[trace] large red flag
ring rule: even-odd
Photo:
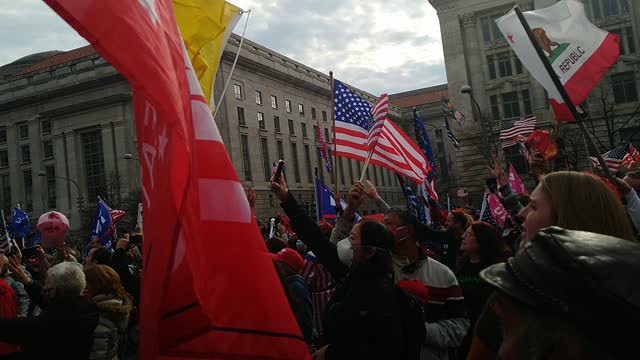
[[[128,79],[133,89],[136,125],[141,163],[145,216],[145,236],[141,312],[141,354],[143,359],[213,358],[220,359],[302,359],[310,356],[279,282],[234,169],[230,161],[190,63],[186,57],[170,0],[44,0],[95,47],[98,52]]]

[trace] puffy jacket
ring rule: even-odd
[[[96,303],[99,313],[99,320],[94,332],[93,347],[89,359],[94,360],[107,360],[118,359],[118,346],[120,335],[126,331],[129,316],[132,306],[128,299],[124,301],[111,294],[102,294],[93,297],[92,300]]]

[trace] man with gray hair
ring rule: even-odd
[[[30,279],[21,268],[19,256],[15,255],[9,259],[8,264],[12,277],[23,284],[31,298],[43,311],[40,315],[29,318],[0,318],[0,341],[18,345],[22,347],[21,358],[27,359],[38,358],[88,359],[93,343],[93,333],[98,321],[98,310],[95,304],[82,296],[86,283],[84,272],[80,264],[73,262],[64,262],[49,268],[44,286]]]

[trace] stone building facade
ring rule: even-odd
[[[514,1],[504,0],[428,0],[437,11],[440,23],[450,97],[455,106],[467,115],[467,124],[464,129],[453,128],[461,143],[461,149],[457,151],[453,174],[471,195],[466,201],[478,204],[481,199],[491,153],[496,153],[499,148],[498,139],[501,124],[506,119],[528,116],[537,116],[537,128],[551,128],[554,119],[545,90],[529,75],[503,38],[495,24],[495,20],[506,13],[517,3],[524,11],[553,5],[557,0]],[[620,33],[622,37],[622,54],[618,62],[610,71],[602,84],[605,89],[606,108],[613,111],[616,119],[610,121],[614,129],[624,125],[623,130],[614,133],[614,145],[603,142],[599,151],[604,152],[623,141],[640,141],[640,132],[634,132],[640,123],[637,90],[640,82],[638,62],[639,12],[637,1],[624,0],[585,0],[585,5],[588,15],[596,25],[606,30]],[[589,169],[585,140],[574,124],[563,124],[560,130],[566,144],[568,157],[573,169]],[[603,107],[595,89],[592,97],[584,105],[589,114],[593,132],[599,138],[607,138]],[[525,163],[515,148],[499,150],[522,174],[527,172]],[[461,92],[461,87],[471,85],[473,98]],[[474,106],[474,98],[480,106]]]
[[[92,214],[98,196],[110,199],[114,208],[123,204],[128,194],[134,194],[140,186],[140,173],[130,87],[126,80],[89,46],[70,51],[34,54],[0,68],[0,208],[8,211],[18,203],[35,219],[48,209],[56,209],[68,215],[74,228],[79,224],[78,197],[82,198]],[[280,206],[265,186],[273,163],[280,158],[286,160],[285,174],[289,187],[311,214],[315,214],[314,183],[314,169],[318,168],[319,177],[330,187],[334,187],[334,176],[327,173],[321,160],[316,133],[317,118],[325,136],[331,132],[330,85],[328,76],[246,39],[228,91],[220,106],[217,122],[228,151],[239,176],[245,186],[253,186],[258,194],[256,217],[266,218],[277,214]],[[376,184],[382,196],[394,205],[404,205],[404,199],[396,178],[390,171],[370,165],[366,177]],[[345,158],[339,159],[338,188],[345,194],[349,186],[360,177],[362,163]],[[225,50],[215,86],[216,93],[220,93],[229,76],[233,60],[238,50],[239,39],[233,35]],[[374,204],[369,202],[360,209],[363,214],[376,212]],[[362,96],[373,102],[376,98],[370,94],[354,89]],[[399,118],[399,109],[392,107],[390,115]]]

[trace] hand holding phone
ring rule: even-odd
[[[278,185],[280,182],[281,176],[285,162],[281,158],[278,162],[273,178],[273,182],[277,183]]]

